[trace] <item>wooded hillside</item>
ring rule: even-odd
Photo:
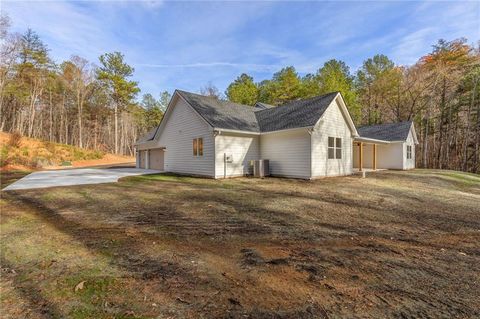
[[[72,56],[70,60],[57,63],[50,57],[48,47],[33,30],[29,29],[23,34],[9,33],[10,22],[8,16],[2,16],[0,22],[0,35],[2,39],[0,69],[0,108],[1,116],[0,131],[17,132],[24,136],[118,154],[133,154],[133,144],[141,134],[159,122],[169,97],[167,92],[163,92],[159,101],[149,94],[145,94],[141,103],[136,100],[139,90],[137,83],[130,79],[134,71],[132,67],[125,63],[123,55],[119,52],[107,53],[99,57],[98,66],[78,56]]]
[[[420,143],[417,149],[417,167],[444,168],[480,173],[480,48],[469,44],[465,38],[451,41],[439,40],[428,53],[411,66],[398,65],[383,54],[366,59],[359,69],[352,73],[345,61],[329,60],[315,72],[300,76],[293,66],[285,67],[268,80],[257,82],[250,75],[242,74],[229,85],[224,95],[211,83],[201,89],[201,93],[249,105],[259,102],[277,105],[297,99],[310,97],[339,90],[344,97],[357,126],[371,124],[411,120],[415,122]],[[33,30],[26,30],[24,34],[9,33],[9,18],[2,15],[0,26],[2,42],[0,68],[0,108],[1,116],[0,131],[15,132],[30,137],[113,153],[133,154],[133,144],[138,137],[159,123],[170,98],[170,93],[165,91],[156,99],[152,94],[144,94],[139,102],[140,91],[136,82],[130,79],[135,70],[125,62],[123,54],[116,52],[103,54],[95,64],[77,56],[60,63],[53,62],[46,45]]]
[[[48,169],[63,167],[79,167],[101,165],[133,164],[135,160],[133,157],[124,156],[105,153],[97,150],[91,150],[70,145],[62,144],[30,138],[23,137],[16,133],[12,134],[0,132],[0,171],[23,170]]]

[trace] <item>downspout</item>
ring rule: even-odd
[[[226,157],[226,153],[224,153],[224,179],[226,179],[227,163]]]
[[[221,134],[221,132],[217,130],[213,130],[213,135],[214,141],[213,146],[214,150],[213,154],[214,158],[213,169],[213,177],[215,180],[217,175],[216,172],[216,159],[217,161],[216,153],[217,149],[216,148],[216,137]]]
[[[307,131],[310,137],[310,172],[310,178],[308,179],[313,179],[313,155],[312,148],[313,150],[312,144],[313,142],[312,135],[314,131],[314,128],[308,128]]]

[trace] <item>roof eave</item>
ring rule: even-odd
[[[312,126],[307,126],[297,127],[285,129],[270,131],[261,132],[260,135],[270,134],[275,133],[291,131],[295,130],[308,129],[312,129],[316,126],[314,125]]]
[[[378,144],[388,144],[395,143],[395,142],[383,140],[370,138],[358,136],[353,139],[358,142],[364,142]]]
[[[213,129],[214,131],[232,133],[244,134],[253,135],[263,135],[289,131],[305,129],[312,129],[316,126],[301,126],[303,127],[298,127],[290,128],[279,130],[261,132],[257,132],[241,130],[236,130],[220,128],[215,128]]]
[[[240,130],[236,130],[220,128],[214,127],[213,129],[214,131],[223,132],[233,133],[242,134],[256,135],[260,135],[262,133],[258,132],[250,131]]]

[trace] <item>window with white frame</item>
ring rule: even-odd
[[[342,157],[342,138],[328,137],[328,159],[341,159]]]
[[[196,138],[194,139],[193,140],[193,156],[200,157],[198,156],[203,156],[203,138]]]
[[[407,159],[412,159],[412,147],[411,145],[407,145],[407,152],[406,156],[407,154]]]

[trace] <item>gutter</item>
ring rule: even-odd
[[[263,135],[289,131],[306,129],[311,131],[312,129],[313,131],[314,126],[307,126],[305,127],[299,127],[287,129],[279,130],[264,132],[260,132],[244,131],[227,129],[219,128],[213,128],[214,132],[222,132],[235,133],[247,135]]]
[[[355,139],[354,137],[354,141],[368,142],[380,144],[389,144],[392,142],[381,140],[369,138],[360,137],[356,137]]]

